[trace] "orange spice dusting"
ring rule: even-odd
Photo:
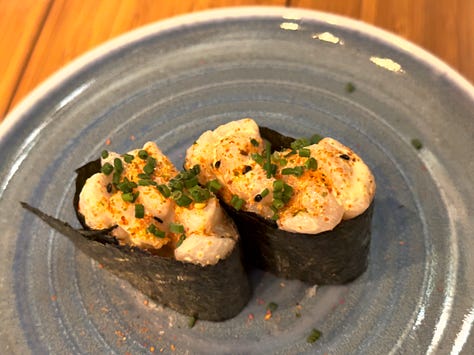
[[[53,302],[57,301],[57,296],[56,295],[52,295],[51,297],[51,301]]]
[[[134,135],[131,135],[130,138],[131,141],[134,141],[136,139]]]
[[[175,345],[173,344],[171,344],[170,347],[171,351],[173,351],[173,353],[176,349]]]
[[[145,306],[148,306],[149,302],[148,300],[144,300],[143,303]]]
[[[108,147],[111,143],[111,139],[109,138],[107,138],[105,142],[105,143]]]
[[[153,352],[151,353],[155,352],[155,348],[156,347],[152,346],[148,349],[150,349],[150,352]]]
[[[266,321],[270,319],[271,319],[272,315],[272,312],[269,310],[267,310],[265,316],[264,315],[264,320]]]

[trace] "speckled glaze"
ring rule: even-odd
[[[474,89],[449,67],[413,45],[390,34],[355,21],[321,13],[283,8],[237,8],[194,14],[158,23],[125,35],[80,58],[39,87],[0,126],[0,219],[2,247],[0,251],[0,348],[5,353],[155,353],[294,354],[298,353],[369,354],[469,353],[474,347],[474,249],[472,212],[474,208],[474,164],[470,156],[474,148]],[[235,318],[221,323],[199,321],[190,329],[187,317],[155,304],[74,248],[70,242],[21,209],[19,201],[28,202],[61,219],[77,225],[72,204],[76,168],[97,157],[109,138],[109,150],[126,151],[153,139],[178,166],[182,164],[185,148],[205,130],[241,117],[252,117],[260,124],[295,137],[316,133],[334,137],[355,150],[367,162],[376,176],[377,186],[368,271],[354,282],[344,286],[317,287],[280,279],[263,272],[252,272],[253,295],[247,307]],[[321,338],[311,345],[306,339],[314,327],[322,332]],[[278,303],[278,308],[265,320],[267,303]],[[419,151],[411,144],[415,137],[424,144]],[[352,93],[345,89],[349,81],[356,87]]]

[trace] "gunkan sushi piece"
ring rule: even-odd
[[[74,207],[83,229],[77,229],[24,203],[24,207],[37,215],[72,241],[76,247],[152,299],[178,312],[204,320],[221,321],[236,316],[247,303],[251,293],[246,271],[242,262],[238,232],[233,222],[222,208],[214,194],[208,188],[199,186],[197,178],[199,167],[194,167],[188,171],[179,172],[154,143],[148,142],[143,147],[121,155],[116,153],[104,151],[100,160],[92,161],[77,170],[76,188]]]
[[[296,279],[313,284],[340,284],[354,280],[366,270],[368,264],[375,181],[370,169],[355,152],[334,139],[315,136],[308,139],[296,139],[282,135],[271,129],[258,126],[254,120],[248,118],[223,124],[212,131],[204,132],[187,151],[184,167],[188,169],[197,164],[201,167],[198,177],[201,184],[211,181],[216,181],[223,186],[218,192],[219,197],[239,229],[246,259],[258,267],[285,278]]]

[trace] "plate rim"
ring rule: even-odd
[[[317,10],[276,6],[236,6],[211,9],[178,15],[144,25],[105,41],[81,54],[71,61],[51,74],[26,95],[6,116],[0,124],[0,145],[8,138],[9,134],[27,113],[31,109],[57,87],[64,83],[90,64],[111,55],[116,51],[135,42],[158,34],[185,26],[197,25],[208,22],[230,19],[280,18],[285,21],[310,20],[329,24],[336,27],[361,33],[366,36],[416,59],[420,63],[435,70],[449,80],[470,98],[474,103],[474,85],[447,63],[416,44],[389,31],[359,20],[336,14],[329,13]]]

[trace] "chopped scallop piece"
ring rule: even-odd
[[[83,188],[80,194],[79,207],[80,213],[84,216],[86,224],[93,229],[99,230],[108,228],[114,226],[115,224],[113,217],[109,210],[109,199],[111,195],[107,190],[107,185],[111,182],[111,178],[101,173],[96,173],[89,178]]]
[[[193,234],[189,235],[175,251],[175,258],[178,260],[190,262],[197,264],[204,265],[202,266],[216,264],[219,260],[227,257],[233,249],[235,245],[235,240],[231,238],[223,238],[216,236],[207,236]]]
[[[311,151],[312,155],[316,158],[322,171],[331,178],[333,187],[333,193],[337,200],[344,208],[344,219],[354,218],[362,213],[367,209],[371,202],[375,193],[375,180],[369,168],[357,154],[341,143],[331,138],[324,138],[318,144],[308,147]]]

